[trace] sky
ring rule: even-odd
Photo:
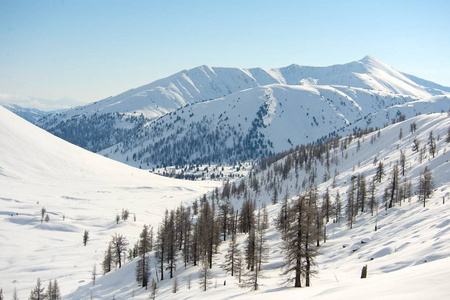
[[[180,71],[202,65],[249,68],[254,67],[270,68],[287,66],[293,63],[301,65],[324,66],[358,60],[367,55],[374,56],[396,69],[450,87],[450,1],[345,1],[263,1],[214,1],[174,1],[144,1],[86,0],[46,1],[0,0],[0,101],[27,99],[31,101],[64,99],[65,103],[87,103],[103,99],[167,76]]]

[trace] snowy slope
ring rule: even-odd
[[[449,204],[450,196],[450,144],[446,140],[450,126],[450,118],[447,113],[420,115],[359,138],[354,138],[345,149],[330,150],[330,157],[338,157],[338,164],[333,158],[331,170],[336,174],[336,188],[332,187],[332,179],[323,182],[319,181],[327,171],[325,165],[318,161],[312,164],[317,168],[318,190],[320,197],[328,187],[333,200],[338,190],[345,207],[345,193],[349,186],[350,179],[353,175],[364,173],[369,183],[376,171],[375,158],[384,164],[386,173],[381,184],[377,185],[376,195],[379,205],[373,216],[368,210],[358,215],[353,227],[349,229],[345,222],[337,223],[330,222],[327,226],[327,242],[323,243],[317,258],[318,273],[312,280],[312,287],[299,289],[284,286],[281,280],[283,256],[280,250],[280,235],[272,224],[267,233],[269,245],[269,262],[263,265],[258,292],[238,287],[237,280],[221,269],[229,243],[222,244],[213,264],[211,283],[206,292],[200,291],[197,281],[199,269],[192,266],[177,268],[176,275],[180,289],[176,294],[172,293],[173,280],[167,279],[158,283],[157,299],[190,299],[202,297],[210,299],[281,299],[373,299],[445,299],[450,297],[447,280],[450,275],[450,208]],[[134,278],[135,260],[120,269],[99,278],[95,287],[87,283],[66,297],[70,299],[84,299],[92,295],[97,299],[130,299],[133,293],[135,299],[147,299],[150,292],[138,286]],[[425,208],[415,195],[387,210],[382,202],[383,189],[389,185],[393,165],[399,160],[400,150],[404,151],[408,161],[405,176],[400,176],[401,183],[409,179],[416,193],[420,174],[427,165],[432,171],[436,187]],[[272,191],[269,183],[264,181],[268,173],[273,172],[273,165],[267,170],[255,173],[262,185],[259,193],[250,192],[250,197],[255,197],[258,204],[267,203],[270,217],[273,221],[282,204],[271,204]],[[310,176],[300,169],[297,176],[295,170],[291,170],[285,181],[279,182],[279,189],[290,197],[303,190],[297,184]],[[418,138],[423,148],[432,130],[437,140],[437,153],[434,158],[426,151],[420,160],[420,154],[412,149],[412,140]],[[368,265],[368,279],[360,280],[361,267]],[[236,209],[240,207],[242,198],[232,199]],[[408,130],[414,122],[417,126],[417,131],[413,133]],[[243,245],[247,235],[239,235],[239,242]],[[187,286],[187,279],[191,278],[191,290]],[[284,158],[277,162],[278,166],[283,164]],[[403,132],[403,137],[399,138],[400,128]],[[376,224],[379,230],[374,230]]]
[[[25,121],[0,106],[0,234],[2,258],[0,262],[0,284],[7,299],[11,298],[14,287],[17,287],[20,299],[25,299],[39,276],[46,286],[48,280],[57,278],[64,295],[89,279],[94,262],[99,270],[102,252],[115,232],[123,234],[131,238],[137,237],[144,224],[154,225],[158,223],[166,208],[174,207],[182,201],[188,201],[209,190],[218,184],[207,182],[192,182],[170,179],[154,175],[105,158],[68,143]],[[127,222],[122,221],[116,225],[115,216],[124,209],[129,209],[131,216]],[[90,232],[90,239],[86,247],[81,246],[84,229]],[[41,210],[44,206],[51,221],[41,223]],[[133,222],[134,213],[137,219]]]
[[[142,128],[128,139],[99,153],[119,161],[142,168],[150,168],[156,165],[180,165],[192,163],[205,164],[212,162],[220,162],[231,163],[265,157],[288,149],[296,145],[314,142],[323,137],[332,134],[346,135],[356,128],[381,127],[402,115],[409,118],[421,113],[446,111],[450,110],[450,102],[447,96],[437,96],[420,100],[407,96],[352,87],[320,85],[312,86],[298,86],[275,84],[249,89],[213,100],[190,105],[164,116]]]

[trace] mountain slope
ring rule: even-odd
[[[153,225],[160,221],[166,207],[176,206],[182,201],[188,201],[209,190],[218,184],[207,182],[190,182],[165,178],[139,170],[90,152],[66,142],[25,121],[4,108],[0,107],[0,224],[0,235],[2,254],[0,262],[0,285],[6,298],[9,298],[16,286],[21,299],[28,296],[38,277],[47,285],[48,280],[58,278],[63,294],[70,292],[79,284],[90,279],[90,273],[95,262],[100,273],[100,264],[104,249],[115,232],[120,233],[132,238],[138,235],[144,223]],[[121,214],[122,209],[128,209],[132,217],[136,215],[136,221],[121,221],[116,225],[115,216]],[[89,231],[90,238],[86,247],[82,246],[82,237],[85,230]],[[41,221],[41,210],[44,206],[50,222]]]
[[[266,235],[268,239],[269,257],[267,262],[263,263],[258,292],[240,288],[237,279],[224,271],[224,258],[228,249],[228,243],[222,243],[213,261],[211,282],[205,293],[198,286],[199,268],[188,264],[187,268],[177,268],[175,273],[179,289],[175,295],[172,290],[174,280],[166,278],[158,283],[157,298],[172,299],[188,299],[204,297],[210,299],[250,299],[254,298],[275,299],[349,299],[363,297],[370,299],[398,299],[449,298],[450,292],[445,282],[449,274],[450,208],[448,202],[450,195],[449,150],[450,144],[447,140],[450,119],[446,113],[417,116],[365,135],[343,138],[317,158],[314,150],[305,150],[315,158],[299,163],[298,150],[292,150],[253,172],[252,177],[243,179],[248,187],[247,196],[232,196],[230,200],[237,209],[241,208],[243,200],[247,198],[254,199],[258,208],[264,203],[268,205],[269,217],[272,221]],[[312,288],[295,288],[283,285],[283,259],[281,234],[275,229],[276,219],[282,207],[281,198],[295,199],[297,194],[305,191],[302,182],[317,185],[320,200],[328,188],[333,202],[338,192],[341,196],[342,211],[338,218],[332,217],[326,226],[327,242],[320,241],[321,245],[317,259],[317,275],[312,278]],[[134,278],[136,259],[122,268],[98,279],[98,285],[85,284],[66,297],[70,299],[86,298],[90,295],[129,299],[133,294],[135,299],[146,299],[151,292],[139,287]],[[362,212],[358,212],[351,230],[346,221],[345,210],[351,178],[363,173],[369,185],[376,173],[378,162],[383,162],[385,175],[376,186],[375,195],[377,202],[372,216],[369,206]],[[386,209],[384,194],[391,184],[394,165],[399,162],[401,151],[405,153],[407,160],[405,175],[398,175],[402,187],[411,181],[413,194],[396,202],[392,208]],[[431,169],[436,186],[433,194],[424,207],[417,195],[420,176],[426,165]],[[414,138],[420,140],[421,149],[428,149],[427,142],[432,131],[435,137],[438,151],[435,156],[426,151],[416,151],[411,148]],[[274,182],[280,192],[279,203],[272,204]],[[238,240],[243,251],[248,234],[238,234]],[[368,265],[368,278],[361,281],[361,267]],[[255,178],[259,183],[257,190],[250,188]],[[281,173],[289,163],[290,167],[283,180]],[[408,131],[412,124],[416,124],[416,132]],[[315,181],[310,177],[312,168],[316,174]],[[335,179],[323,175],[335,173]],[[156,272],[153,266],[151,276],[155,276]],[[331,167],[327,168],[327,156]],[[401,130],[404,136],[398,137]],[[188,289],[189,279],[192,285]],[[153,252],[150,257],[154,261]]]
[[[438,85],[423,81],[416,82],[377,59],[367,56],[360,60],[346,64],[326,67],[308,67],[295,65],[269,70],[260,69],[220,68],[203,66],[180,72],[171,76],[92,104],[42,118],[39,122],[39,126],[68,141],[89,150],[102,153],[127,164],[144,167],[174,164],[236,162],[255,159],[288,149],[299,143],[311,142],[336,133],[342,134],[352,131],[356,122],[361,130],[371,125],[360,121],[391,107],[408,103],[433,97],[446,97],[448,93]],[[432,112],[447,111],[450,107],[445,101],[434,102]],[[402,108],[398,108],[399,115],[403,115]]]
[[[402,95],[372,91],[360,88],[321,86],[290,86],[275,84],[246,90],[221,98],[187,106],[163,117],[141,128],[128,139],[99,153],[137,167],[149,168],[163,165],[207,164],[213,162],[233,163],[265,157],[288,149],[296,145],[309,143],[331,135],[345,135],[356,129],[363,129],[369,127],[382,127],[386,124],[403,116],[410,118],[420,112],[435,112],[446,111],[450,108],[447,96],[439,96],[421,101]]]

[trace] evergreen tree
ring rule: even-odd
[[[254,226],[253,226],[250,230],[246,243],[245,252],[245,258],[247,265],[247,269],[251,271],[254,271],[255,265],[255,260],[256,240],[256,234]]]
[[[376,191],[376,187],[375,180],[374,178],[371,182],[370,189],[370,195],[369,202],[368,204],[370,208],[371,213],[372,217],[374,213],[374,209],[376,208],[377,203],[375,195]]]
[[[261,210],[258,210],[256,221],[256,225],[252,228],[250,232],[247,240],[246,255],[247,267],[249,270],[246,274],[247,279],[245,281],[244,287],[252,287],[253,290],[257,290],[259,285],[258,282],[259,277],[262,270],[262,263],[267,262],[267,253],[268,249],[266,245],[265,230],[263,225],[262,218]]]
[[[45,215],[46,211],[45,207],[42,207],[41,212],[41,224],[43,222]]]
[[[191,256],[191,252],[190,252],[192,241],[192,228],[191,211],[189,206],[184,212],[182,218],[183,218],[183,222],[182,223],[184,235],[182,253],[183,253],[184,263],[185,268],[186,268]]]
[[[426,203],[426,199],[431,197],[430,196],[432,195],[434,187],[434,182],[431,170],[430,170],[427,165],[421,174],[419,182],[419,190],[418,195],[419,193],[419,198],[423,201],[423,205],[425,208]]]
[[[42,286],[40,278],[38,278],[35,286],[32,290],[30,295],[29,300],[42,300],[46,298],[45,288]]]
[[[155,300],[157,291],[158,287],[157,289],[157,283],[154,278],[152,278],[151,289],[150,299]]]
[[[335,214],[336,222],[339,223],[340,223],[340,218],[342,211],[342,205],[341,203],[339,189],[336,194],[335,203]]]
[[[240,233],[248,233],[254,225],[255,220],[254,219],[254,212],[255,208],[253,203],[250,199],[246,199],[243,203],[239,220]]]
[[[359,174],[357,180],[357,186],[358,184],[357,191],[357,207],[355,208],[359,208],[361,209],[361,213],[365,211],[365,205],[367,193],[366,188],[366,182],[364,174]]]
[[[237,264],[236,262],[237,258],[240,254],[239,243],[237,243],[235,234],[233,234],[231,239],[229,243],[229,246],[227,254],[225,256],[225,266],[224,268],[226,272],[230,272],[233,277],[237,270]]]
[[[406,166],[406,158],[405,151],[401,150],[400,151],[400,161],[399,161],[402,174],[402,176],[405,176]]]
[[[89,231],[85,230],[83,236],[83,245],[86,246],[87,244],[87,242],[89,238]]]
[[[317,248],[314,244],[315,239],[314,234],[316,232],[314,222],[311,222],[314,217],[314,206],[317,196],[313,188],[304,194],[298,196],[293,202],[290,208],[289,219],[289,227],[287,231],[283,233],[283,245],[282,249],[285,255],[285,270],[283,274],[287,276],[287,283],[294,279],[294,287],[302,287],[301,277],[305,278],[306,287],[310,285],[310,276],[314,273],[312,268],[315,264],[315,257],[317,253]]]
[[[326,223],[328,223],[331,215],[332,213],[332,207],[330,197],[329,189],[327,188],[325,193],[323,196],[323,200],[322,205],[324,212],[325,219]]]
[[[204,291],[206,291],[209,284],[210,286],[211,282],[211,280],[210,282],[211,276],[211,271],[210,271],[208,259],[206,255],[204,255],[202,261],[200,270],[199,275],[199,282],[200,288]]]
[[[176,276],[173,278],[172,291],[173,293],[177,293],[178,289],[178,280]]]
[[[355,193],[356,187],[355,182],[356,176],[352,176],[351,179],[351,183],[347,191],[347,204],[346,209],[347,221],[348,225],[352,230],[354,220],[356,215],[355,212],[355,206],[357,212],[357,208],[355,202]]]
[[[398,181],[398,164],[395,164],[392,171],[392,174],[390,186],[389,186],[391,191],[390,200],[388,208],[392,208],[393,206],[394,200],[396,200],[395,198],[396,192],[398,189],[399,184]]]
[[[437,146],[433,133],[433,131],[430,131],[428,142],[429,147],[429,152],[433,157],[434,159],[437,150]]]
[[[128,245],[128,241],[127,240],[123,235],[115,233],[115,234],[112,238],[111,244],[113,253],[113,257],[116,263],[116,266],[118,263],[119,268],[121,268],[122,262],[122,256],[123,254],[126,250]]]
[[[96,264],[94,262],[93,268],[91,273],[91,277],[93,284],[94,287],[95,285],[95,284],[97,272]]]
[[[52,284],[52,281],[50,280],[46,296],[46,300],[61,300],[62,298],[59,286],[57,281],[56,278]]]
[[[228,201],[224,201],[224,202],[220,207],[220,212],[221,216],[220,217],[222,225],[221,227],[223,227],[221,229],[223,237],[223,241],[226,241],[226,237],[228,232],[229,216],[230,211],[233,211],[232,207],[230,210],[231,203]]]
[[[150,235],[150,231],[151,231],[147,225],[144,225],[141,233],[139,238],[138,247],[138,254],[140,257],[137,263],[136,268],[136,280],[141,283],[141,286],[147,289],[149,278],[149,259],[146,254],[151,251],[152,243]]]
[[[103,269],[103,273],[105,274],[111,271],[113,262],[113,252],[111,242],[108,246],[107,250],[105,252],[104,258],[102,264]]]
[[[160,281],[164,280],[164,265],[167,246],[167,237],[165,231],[167,225],[166,224],[168,221],[168,211],[166,210],[164,218],[162,224],[159,226],[157,234],[156,251],[156,258],[158,259],[160,272]]]
[[[413,141],[413,143],[412,150],[418,152],[419,152],[420,148],[420,140],[417,138],[416,137]]]
[[[258,290],[258,279],[262,270],[262,264],[267,262],[268,256],[268,250],[267,243],[265,235],[265,231],[266,229],[263,223],[263,215],[260,209],[258,211],[256,228],[255,247],[255,269],[254,276],[252,276],[253,286],[254,290]]]
[[[275,179],[274,178],[273,191],[273,195],[271,200],[272,202],[272,204],[276,204],[278,201],[278,188],[277,188]]]
[[[384,171],[384,167],[382,162],[380,161],[377,167],[375,177],[376,181],[378,181],[378,183],[381,183],[382,178],[385,174]]]
[[[17,294],[17,289],[18,288],[14,287],[13,296],[12,295],[12,300],[19,300],[18,293]]]
[[[170,278],[173,278],[173,272],[176,267],[176,257],[178,248],[177,245],[175,229],[175,214],[173,210],[169,214],[168,222],[165,222],[166,226],[164,231],[166,235],[166,251],[165,249],[166,255],[166,269],[169,270],[169,274]]]

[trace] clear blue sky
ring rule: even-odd
[[[52,99],[70,98],[85,102],[98,100],[199,65],[272,68],[293,64],[323,66],[357,60],[368,54],[376,57],[397,69],[450,87],[450,1],[344,1],[231,1],[227,0],[215,1],[117,1],[111,0],[79,1],[41,1],[0,0],[0,93]]]

